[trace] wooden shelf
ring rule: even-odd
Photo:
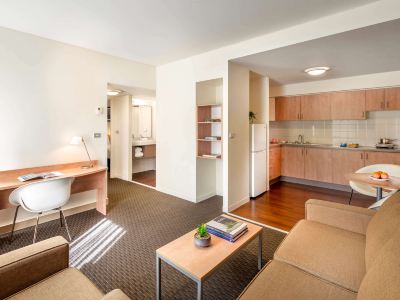
[[[215,122],[209,122],[211,121],[205,122],[206,121],[202,122],[198,122],[198,124],[221,124],[222,122],[221,121]]]
[[[205,159],[218,160],[222,159],[222,155],[221,155],[218,157],[212,158],[214,157],[209,157],[199,156],[198,154],[197,158]]]
[[[212,107],[222,106],[222,103],[218,103],[220,104],[200,104],[196,106],[201,107],[202,107],[211,106],[209,107],[214,106]]]
[[[223,140],[221,139],[214,140],[202,139],[197,139],[198,141],[209,142],[220,142]]]

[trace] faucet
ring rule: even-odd
[[[300,134],[298,136],[298,141],[300,144],[304,144],[304,136]]]

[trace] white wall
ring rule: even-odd
[[[225,83],[223,87],[224,121],[230,123],[237,120],[228,120],[228,104],[233,101],[227,98],[228,90],[227,78],[228,74],[228,61],[243,56],[269,50],[334,34],[400,18],[400,1],[394,0],[382,0],[351,10],[322,18],[279,31],[214,50],[182,60],[157,67],[157,87],[162,87],[163,91],[157,90],[157,98],[164,102],[163,109],[158,110],[159,119],[157,128],[164,124],[163,133],[170,133],[181,127],[186,129],[179,129],[179,138],[186,142],[177,141],[177,151],[172,151],[171,146],[167,146],[165,142],[157,151],[158,158],[157,163],[158,170],[157,179],[163,182],[162,191],[171,191],[187,200],[193,200],[195,191],[194,186],[196,182],[195,167],[195,128],[192,121],[188,121],[188,117],[195,118],[194,86],[196,81],[208,80],[222,77]],[[228,210],[228,185],[233,186],[240,183],[241,177],[228,179],[228,166],[226,162],[223,166],[224,171],[223,182],[224,209]],[[224,156],[226,160],[228,153],[228,128],[224,126]],[[174,180],[168,179],[171,168],[177,168],[178,172],[174,174]],[[170,161],[165,163],[161,171],[159,165],[163,160]],[[164,123],[173,117],[173,124]],[[246,113],[246,122],[248,119],[248,107]],[[182,183],[177,186],[173,181]],[[176,103],[176,107],[172,107],[172,103]]]
[[[110,178],[118,178],[126,180],[132,180],[132,149],[131,128],[130,124],[131,120],[131,95],[124,95],[122,96],[114,97],[110,98],[111,112],[111,163]]]
[[[256,114],[256,120],[254,120],[254,124],[265,124],[268,122],[269,116],[269,80],[262,76],[256,76],[252,75],[250,79],[249,107],[249,110]]]
[[[155,90],[155,71],[154,67],[114,57],[7,29],[0,27],[0,133],[1,138],[0,151],[0,171],[5,170],[86,160],[86,154],[83,148],[69,145],[71,137],[75,135],[82,135],[86,140],[93,159],[98,159],[105,165],[107,152],[107,125],[106,116],[107,98],[106,94],[108,81],[129,86],[136,86]],[[0,218],[10,224],[14,210],[2,210]],[[104,113],[99,116],[95,115],[95,109],[98,105],[104,109]],[[101,139],[93,139],[93,132],[103,133]],[[95,202],[95,193],[89,193],[90,201]],[[79,195],[73,195],[73,201]]]
[[[0,28],[0,67],[0,127],[2,143],[0,150],[0,170],[4,170],[86,160],[86,153],[79,147],[68,145],[72,135],[83,135],[87,141],[88,147],[94,159],[98,159],[105,163],[106,159],[106,100],[107,82],[117,82],[123,84],[154,89],[155,83],[154,67],[105,55],[11,30]],[[104,109],[103,115],[95,116],[95,109],[98,105]],[[99,132],[103,134],[101,139],[93,139],[93,132]]]
[[[186,59],[169,64],[161,66],[157,68],[157,116],[156,124],[157,132],[157,149],[156,158],[157,170],[156,175],[157,189],[163,192],[174,195],[196,203],[196,123],[195,80],[193,70],[193,65],[191,59]]]
[[[230,135],[234,135],[228,140],[228,156],[227,160],[228,164],[228,201],[224,205],[224,210],[228,211],[232,210],[249,201],[249,123],[248,119],[249,105],[249,77],[250,73],[248,69],[242,66],[233,63],[229,63],[228,68],[228,97],[229,101],[228,110],[228,131]]]

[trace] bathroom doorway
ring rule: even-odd
[[[108,84],[108,155],[110,175],[111,178],[119,178],[130,181],[153,188],[156,188],[156,137],[155,118],[156,110],[155,91],[124,86],[113,84]]]

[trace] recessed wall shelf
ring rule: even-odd
[[[222,104],[209,104],[205,105],[198,105],[197,108],[197,157],[201,158],[216,159],[220,159],[222,156],[222,137]],[[205,139],[211,136],[218,136],[217,140]],[[205,157],[202,155],[209,155],[211,156],[217,154],[217,157],[211,157],[207,156]],[[221,120],[219,121],[208,121],[214,119]],[[212,126],[218,124],[221,126]],[[218,146],[215,142],[219,142]]]

